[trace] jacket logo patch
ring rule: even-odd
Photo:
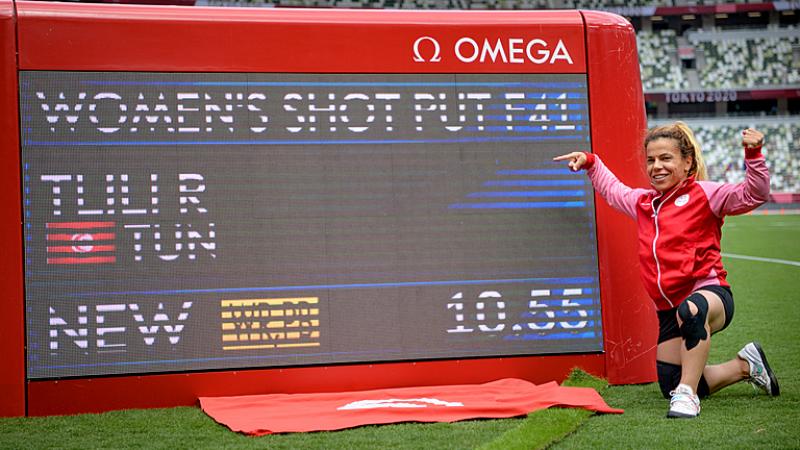
[[[674,203],[676,207],[681,207],[687,204],[689,200],[689,194],[685,194],[680,196],[676,199]]]

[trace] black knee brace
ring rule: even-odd
[[[680,382],[682,370],[680,365],[673,364],[660,361],[656,361],[657,365],[657,371],[659,386],[662,393],[665,398],[670,398],[670,392],[676,388]],[[701,376],[696,394],[698,397],[703,398],[707,397],[710,393],[710,389],[705,378]]]
[[[687,350],[690,350],[698,344],[700,340],[705,340],[707,337],[707,332],[705,328],[705,324],[708,311],[708,304],[704,296],[698,293],[693,293],[679,305],[677,311],[682,323],[680,327],[680,333],[684,340]],[[697,314],[692,314],[688,302],[692,302],[697,308]]]

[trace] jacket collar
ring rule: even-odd
[[[653,209],[659,208],[655,204],[661,205],[663,202],[668,200],[672,197],[679,191],[694,183],[696,178],[693,176],[689,176],[684,180],[677,184],[673,188],[668,191],[664,192],[653,191],[653,195],[651,198],[651,202],[653,202]]]

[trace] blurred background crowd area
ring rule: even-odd
[[[738,182],[744,178],[739,132],[745,127],[756,127],[768,136],[765,151],[772,174],[772,201],[776,204],[800,204],[800,0],[784,1],[669,0],[665,1],[631,0],[107,0],[114,3],[163,3],[200,6],[296,8],[441,9],[479,10],[527,10],[588,9],[612,12],[627,18],[636,31],[642,81],[649,126],[653,126],[677,120],[686,121],[695,131],[708,163],[710,179],[717,181]]]

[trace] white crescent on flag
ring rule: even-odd
[[[77,253],[87,253],[93,251],[93,245],[88,245],[84,242],[90,242],[94,241],[92,235],[88,233],[77,233],[73,234],[71,240],[75,243],[79,242],[85,244],[73,245],[72,250]]]
[[[450,402],[433,398],[412,398],[408,399],[396,399],[374,400],[363,400],[352,402],[338,408],[336,410],[374,409],[372,408],[425,408],[429,406],[460,407],[465,405],[460,402]]]

